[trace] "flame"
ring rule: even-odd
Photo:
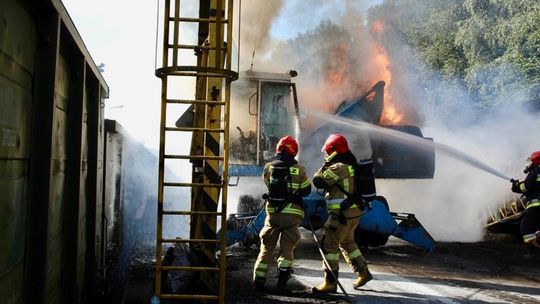
[[[324,92],[331,92],[332,95],[324,94],[331,100],[341,101],[362,93],[360,90],[365,89],[370,86],[364,83],[357,86],[358,91],[351,93],[351,88],[356,80],[354,72],[350,69],[354,69],[350,59],[352,54],[353,48],[350,42],[346,42],[337,44],[333,46],[322,64],[322,69],[324,72]],[[380,121],[381,124],[394,125],[402,124],[405,119],[404,113],[400,110],[390,92],[389,89],[392,83],[392,74],[390,68],[390,61],[388,53],[381,43],[374,39],[368,48],[371,47],[371,58],[372,72],[369,78],[374,80],[371,86],[382,79],[386,84],[383,110]],[[375,36],[382,36],[385,31],[385,26],[383,21],[375,21],[372,25],[372,31]],[[326,110],[331,111],[335,109],[336,104],[325,103],[322,107]]]
[[[385,124],[396,125],[402,123],[404,119],[404,113],[399,110],[389,90],[392,83],[392,76],[390,68],[390,60],[387,51],[381,43],[375,42],[373,45],[373,53],[375,54],[374,61],[380,72],[379,78],[386,82],[384,95],[385,93],[383,112],[381,116],[381,124]],[[382,34],[384,31],[384,23],[380,21],[374,21],[372,28],[376,34]]]
[[[348,75],[349,64],[347,60],[347,56],[345,55],[351,51],[349,45],[342,44],[338,44],[330,51],[329,56],[326,63],[325,62],[327,72],[326,77],[326,83],[330,89],[335,90],[339,90],[346,82]]]
[[[372,32],[376,34],[381,35],[384,33],[385,29],[384,23],[381,21],[377,20],[372,23]]]
[[[345,76],[343,70],[337,70],[333,71],[329,71],[327,75],[327,82],[330,87],[335,89],[336,88],[340,86],[343,82],[345,78]]]

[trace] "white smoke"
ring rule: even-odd
[[[396,40],[393,45],[386,45],[390,63],[387,67],[392,74],[392,82],[388,89],[394,100],[406,113],[409,122],[422,127],[424,135],[463,152],[514,178],[523,178],[522,171],[525,159],[532,151],[540,149],[536,131],[540,125],[534,114],[530,113],[520,105],[527,96],[523,91],[516,91],[501,97],[496,103],[499,107],[497,111],[481,112],[474,108],[472,99],[455,79],[444,80],[436,71],[429,71],[415,51]],[[365,25],[363,13],[366,7],[345,1],[315,1],[308,6],[304,1],[286,1],[275,20],[291,18],[292,12],[303,11],[311,17],[301,21],[295,19],[285,24],[297,25],[306,29],[290,40],[267,39],[265,46],[272,48],[261,57],[255,57],[254,66],[259,69],[280,72],[291,69],[299,69],[299,77],[294,79],[299,91],[300,107],[331,112],[342,100],[358,96],[381,78],[381,66],[374,63],[376,46]],[[510,192],[510,182],[440,153],[436,152],[435,177],[431,180],[376,180],[378,193],[388,198],[392,211],[414,213],[436,240],[447,241],[477,241],[482,239],[485,233],[484,229],[490,210],[494,211],[515,195]],[[310,173],[323,161],[319,151],[325,139],[313,140],[314,147],[304,148],[301,155]],[[327,72],[347,67],[338,75],[344,85],[332,86]],[[338,25],[343,30],[314,33],[317,26],[325,23]],[[483,81],[495,83],[497,68],[483,73]],[[432,73],[434,82],[427,84],[419,77],[420,71]],[[515,71],[516,82],[522,76]],[[305,38],[318,38],[315,42]]]

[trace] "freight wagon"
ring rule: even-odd
[[[122,158],[125,153],[125,135],[114,121],[105,122],[103,108],[109,89],[60,0],[1,0],[0,5],[0,240],[0,304],[29,303],[91,303],[110,292],[105,286],[119,279],[111,277],[122,247],[122,208],[124,201]],[[149,193],[138,197],[147,201]]]

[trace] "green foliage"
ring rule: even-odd
[[[427,68],[418,67],[418,81],[426,81],[425,86],[429,86],[428,80],[433,80],[435,70],[443,80],[462,84],[472,98],[470,101],[478,110],[515,103],[531,103],[540,105],[540,1],[534,0],[385,0],[382,4],[370,10],[368,24],[383,21],[385,28],[384,34],[378,36],[383,44],[390,50],[400,44],[414,49]]]

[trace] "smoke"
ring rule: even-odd
[[[308,4],[303,1],[287,1],[286,5],[278,1],[250,1],[248,5],[242,2],[242,60],[240,70],[251,69],[259,71],[282,73],[291,69],[297,70],[299,75],[295,80],[303,107],[313,109],[322,107],[328,111],[335,109],[340,102],[358,95],[374,84],[373,79],[380,79],[385,68],[384,63],[368,60],[376,56],[377,48],[373,43],[366,27],[362,8],[364,4],[360,5],[352,1],[312,1]],[[283,40],[267,36],[271,27],[278,34],[307,25],[306,32],[298,33],[295,37]],[[298,12],[308,12],[313,17],[301,22],[296,16]],[[262,9],[264,13],[261,17],[254,18]],[[255,51],[255,57],[247,56]],[[304,23],[317,20],[308,24]],[[267,5],[268,9],[263,9]]]
[[[501,95],[497,94],[502,74],[504,83],[520,83],[525,77],[510,65],[497,65],[475,72],[476,81],[491,84],[496,109],[482,109],[469,94],[460,79],[445,78],[437,71],[430,69],[416,52],[397,38],[385,36],[383,46],[381,37],[387,34],[384,23],[372,22],[373,28],[367,28],[364,12],[368,4],[358,4],[351,1],[312,1],[309,6],[303,1],[289,1],[270,13],[281,14],[267,17],[264,24],[278,30],[287,26],[306,29],[293,37],[287,34],[284,40],[265,36],[265,56],[255,56],[252,69],[273,72],[283,72],[290,69],[297,69],[300,75],[295,79],[301,107],[307,114],[310,110],[332,112],[344,100],[360,96],[378,80],[386,81],[385,112],[391,108],[393,112],[383,114],[383,122],[416,125],[422,127],[424,135],[467,154],[514,178],[523,178],[524,159],[534,150],[538,150],[536,130],[540,123],[524,105],[529,96],[526,87],[516,85],[514,91]],[[378,193],[388,198],[392,211],[414,213],[432,235],[439,241],[478,241],[484,237],[489,210],[494,211],[515,195],[510,192],[510,182],[440,153],[436,153],[435,177],[431,180],[376,180]],[[301,158],[311,174],[323,159],[319,151],[325,136],[311,138],[309,147],[303,147]],[[319,126],[324,122],[305,115],[302,124],[304,130]],[[301,21],[291,18],[293,12],[309,12],[309,17]],[[368,154],[353,147],[353,151],[359,159]],[[395,18],[405,17],[411,12],[399,12]],[[358,135],[349,135],[353,143]],[[328,131],[345,131],[337,129]]]
[[[493,65],[474,74],[477,82],[481,82],[493,91],[491,107],[478,105],[459,79],[446,79],[438,71],[430,70],[415,52],[395,37],[386,37],[385,44],[391,63],[392,81],[391,94],[401,96],[400,101],[406,101],[407,113],[415,113],[415,122],[423,126],[424,135],[431,137],[437,142],[446,144],[488,164],[498,170],[515,178],[523,179],[524,160],[534,151],[539,149],[537,134],[533,131],[540,127],[536,113],[527,108],[526,101],[530,99],[528,87],[515,85],[514,89],[498,95],[501,83],[525,83],[526,76],[508,64]],[[387,197],[394,211],[415,213],[427,229],[436,239],[446,241],[481,241],[485,234],[484,228],[490,212],[494,212],[506,202],[515,197],[510,190],[510,183],[437,152],[434,180],[401,181],[377,180],[378,193]]]
[[[242,30],[241,35],[242,43],[240,52],[242,55],[240,60],[241,70],[250,69],[255,57],[257,58],[264,57],[268,48],[268,44],[272,42],[269,33],[274,19],[278,14],[283,5],[283,0],[272,0],[262,1],[245,1],[241,2],[241,11],[240,22]]]

